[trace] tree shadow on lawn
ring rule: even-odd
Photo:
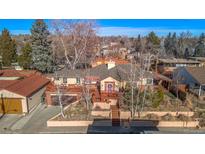
[[[113,126],[112,120],[104,119],[94,119],[93,124],[88,126],[87,133],[90,134],[145,134],[147,130],[148,131],[159,131],[159,128],[158,130],[157,126],[159,122],[158,120],[130,120],[128,126],[124,125],[124,121],[126,121],[125,119],[121,119],[120,125],[118,126]]]

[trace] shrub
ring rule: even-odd
[[[169,113],[168,113],[161,117],[162,119],[163,120],[167,121],[171,121],[175,120],[175,117],[173,116]]]
[[[205,127],[205,119],[200,119],[199,122],[199,126],[201,127]]]
[[[175,95],[171,94],[173,93],[168,92],[164,93],[172,99],[176,99]]]
[[[160,103],[164,100],[164,94],[162,89],[161,88],[159,89],[158,90],[153,96],[152,102],[152,106],[155,108],[159,107]]]
[[[158,115],[154,114],[148,114],[144,117],[147,119],[152,120],[160,120],[160,117]]]
[[[201,118],[205,119],[205,112],[201,111],[196,112],[194,113],[193,118]]]
[[[191,119],[189,117],[183,114],[179,114],[177,117],[178,120],[183,121],[189,121]]]

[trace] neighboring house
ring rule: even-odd
[[[176,70],[175,71],[173,75],[173,80],[178,81],[179,84],[185,84],[190,92],[194,93],[195,95],[199,96],[199,98],[204,100],[205,98],[205,67],[184,67]]]
[[[200,66],[200,62],[195,60],[181,59],[172,58],[172,59],[166,58],[168,59],[158,59],[157,68],[158,72],[167,76],[171,78],[172,78],[172,74],[175,69],[181,67],[195,67]]]
[[[114,57],[97,57],[99,58],[95,58],[95,60],[91,62],[91,66],[94,67],[98,66],[99,65],[111,63],[115,63],[117,65],[122,64],[126,64],[130,63],[126,60],[120,58]]]
[[[83,84],[84,83],[95,89],[95,95],[102,95],[105,97],[108,95],[115,94],[117,95],[120,90],[124,88],[125,88],[126,83],[130,81],[130,77],[129,79],[131,66],[130,64],[121,64],[117,65],[116,66],[114,62],[108,62],[108,64],[104,64],[85,70],[83,69],[69,70],[65,68],[64,69],[57,72],[57,79],[53,74],[47,76],[57,85],[61,85],[69,87],[73,86],[82,86]],[[145,72],[142,79],[140,79],[139,70],[139,68],[136,68],[136,81],[138,86],[146,86],[144,85],[152,86],[153,84],[153,76],[151,72]]]
[[[45,93],[46,86],[50,81],[44,77],[39,73],[35,71],[27,71],[7,70],[1,70],[0,73],[0,113],[3,114],[24,114],[30,112],[37,105],[43,101],[44,91]]]
[[[192,60],[199,61],[200,62],[200,66],[205,66],[205,57],[190,57],[188,58]]]

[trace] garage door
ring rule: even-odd
[[[11,98],[0,98],[0,113],[11,114],[21,114],[22,112],[22,106],[21,99]]]

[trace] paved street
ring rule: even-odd
[[[182,128],[162,128],[144,127],[133,127],[129,129],[124,128],[120,127],[90,127],[87,133],[94,134],[204,134],[205,132],[205,130],[200,129]]]

